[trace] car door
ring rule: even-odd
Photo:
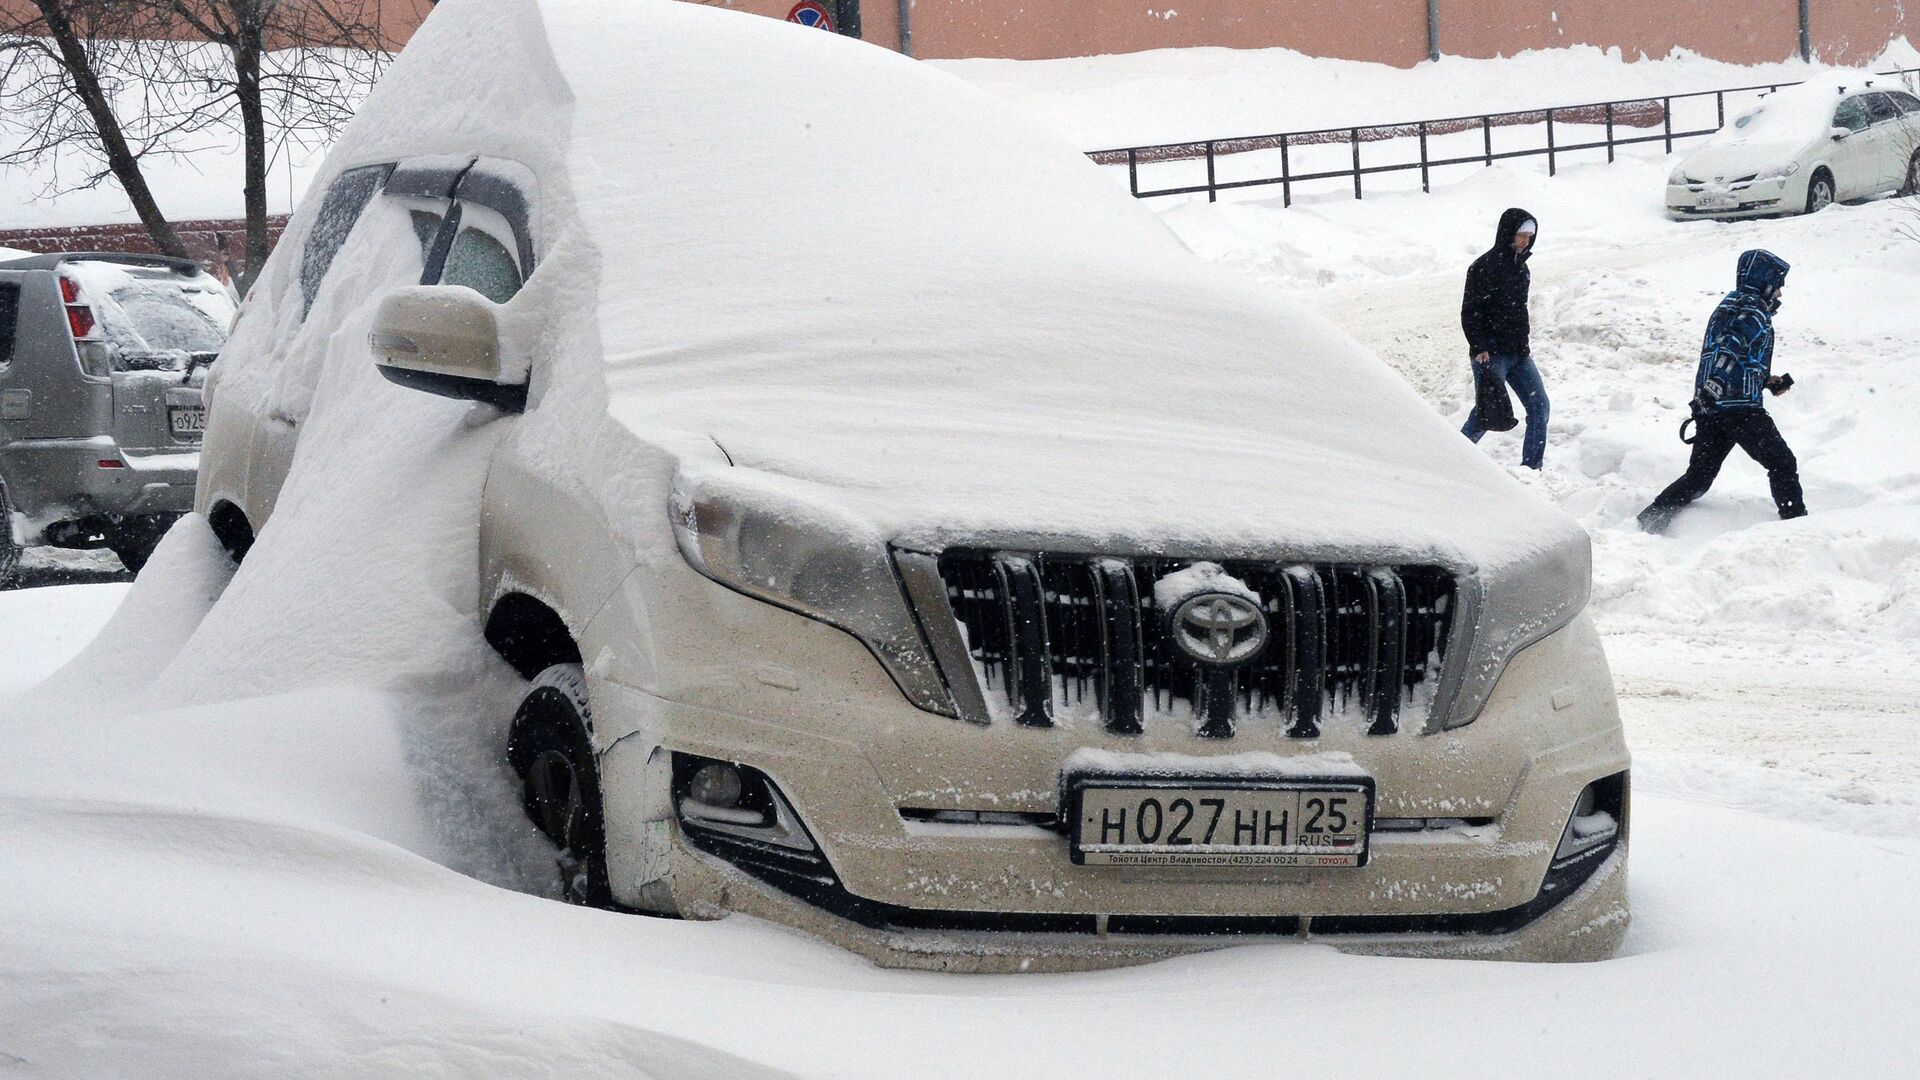
[[[1846,130],[1847,135],[1834,143],[1831,156],[1831,170],[1834,176],[1836,199],[1847,200],[1860,198],[1877,190],[1880,166],[1872,147],[1871,118],[1862,94],[1844,98],[1835,109],[1832,127]]]
[[[244,481],[248,519],[256,530],[264,525],[290,472],[301,429],[311,405],[328,350],[339,346],[335,339],[343,321],[353,318],[387,287],[417,281],[429,244],[447,215],[453,190],[472,159],[438,157],[359,167],[342,172],[330,186],[312,226],[300,240],[296,277],[279,306],[290,311],[283,321],[267,398],[252,439]],[[216,424],[224,421],[216,405]]]
[[[1886,93],[1871,93],[1863,96],[1869,117],[1869,145],[1875,180],[1873,193],[1898,188],[1904,179],[1905,167],[1911,150],[1907,142],[1900,109]]]
[[[1915,158],[1920,158],[1920,99],[1904,90],[1887,90],[1887,99],[1901,115],[1891,123],[1895,153],[1893,157],[1893,172],[1895,176],[1895,191],[1904,188]]]

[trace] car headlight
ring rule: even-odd
[[[1437,692],[1431,711],[1446,729],[1463,726],[1476,719],[1509,661],[1517,653],[1569,624],[1585,606],[1591,591],[1591,542],[1583,531],[1579,536],[1535,551],[1513,561],[1463,577],[1460,592],[1459,641],[1468,650],[1464,663],[1452,664]]]
[[[1761,170],[1757,175],[1757,180],[1770,180],[1783,179],[1799,172],[1800,165],[1798,161],[1794,161],[1782,166]]]
[[[695,569],[725,586],[840,628],[865,643],[916,707],[949,716],[957,715],[952,698],[920,632],[894,568],[886,541],[867,523],[797,496],[775,483],[759,482],[732,471],[727,476],[675,474],[669,513],[682,554]]]
[[[1674,166],[1666,182],[1670,185],[1682,185],[1691,182],[1684,172],[1684,164]]]

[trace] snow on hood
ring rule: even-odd
[[[591,402],[649,443],[719,445],[739,472],[837,506],[896,539],[937,542],[1041,535],[1140,548],[1190,545],[1440,557],[1470,566],[1585,541],[1577,525],[1515,485],[1368,352],[1288,299],[1204,263],[1077,151],[984,91],[884,49],[776,21],[664,0],[447,0],[408,47],[334,156],[341,168],[393,155],[466,151],[516,158],[540,176],[545,255],[538,278],[559,274],[568,319],[595,325],[605,382],[587,387],[536,358],[533,412]],[[407,106],[425,93],[461,103],[427,125]],[[476,96],[437,87],[470,79],[478,51],[492,74]],[[504,21],[527,61],[509,65],[495,55]],[[590,273],[596,300],[589,312],[578,303]]]

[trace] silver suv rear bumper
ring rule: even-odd
[[[23,543],[35,543],[46,527],[64,521],[100,516],[146,516],[184,513],[191,510],[199,461],[198,447],[179,451],[123,452],[110,436],[84,438],[23,440],[8,444],[0,453],[0,480],[5,483],[16,512],[25,518],[29,535],[20,538]]]

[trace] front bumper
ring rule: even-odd
[[[1595,962],[1615,955],[1630,924],[1627,885],[1627,844],[1623,841],[1571,894],[1521,926],[1484,931],[1425,925],[1410,919],[1400,928],[1382,924],[1371,930],[1315,931],[1312,918],[1263,926],[1253,922],[1236,926],[1225,920],[1167,920],[1158,924],[1102,919],[1098,926],[1010,931],[990,928],[992,919],[982,919],[978,927],[956,926],[931,929],[857,922],[779,890],[721,861],[677,846],[667,864],[666,879],[676,897],[700,897],[681,901],[680,913],[693,918],[717,918],[734,911],[778,922],[829,940],[882,966],[969,973],[1039,973],[1113,968],[1246,944],[1305,943],[1329,945],[1346,952],[1374,955],[1537,962]]]
[[[4,479],[13,505],[38,530],[63,522],[105,517],[176,515],[191,510],[199,461],[197,447],[179,451],[125,452],[108,436],[86,438],[22,440],[8,444],[0,453],[0,479]],[[103,468],[102,462],[117,463]]]
[[[1796,212],[1804,207],[1804,184],[1796,184],[1797,177],[1782,177],[1725,185],[1689,184],[1667,186],[1666,204],[1668,216],[1676,220],[1699,219],[1719,219],[1770,216]],[[1797,199],[1793,196],[1796,188],[1800,191]]]
[[[664,881],[679,912],[703,918],[743,910],[807,929],[889,964],[982,970],[1036,970],[1133,962],[1245,940],[1309,938],[1361,950],[1587,960],[1609,954],[1625,932],[1624,824],[1618,845],[1578,888],[1545,911],[1538,903],[1554,850],[1581,789],[1628,766],[1606,665],[1591,625],[1583,618],[1516,656],[1477,722],[1451,732],[1380,739],[1331,731],[1320,739],[1182,747],[1186,753],[1347,751],[1379,784],[1378,818],[1464,819],[1457,825],[1414,833],[1375,832],[1367,867],[1336,870],[1076,866],[1064,835],[1036,824],[931,829],[901,813],[912,807],[1041,816],[1057,810],[1060,766],[1071,749],[1102,743],[1100,731],[979,726],[908,710],[868,726],[845,714],[824,725],[764,721],[663,701],[605,682],[593,686],[597,725],[614,740],[601,759],[608,806],[608,854],[616,895],[628,901]],[[645,771],[663,749],[752,765],[774,779],[818,843],[825,863],[815,869],[691,839],[662,799],[647,812],[626,794],[646,787]],[[1137,753],[1166,750],[1147,735],[1127,745]]]

